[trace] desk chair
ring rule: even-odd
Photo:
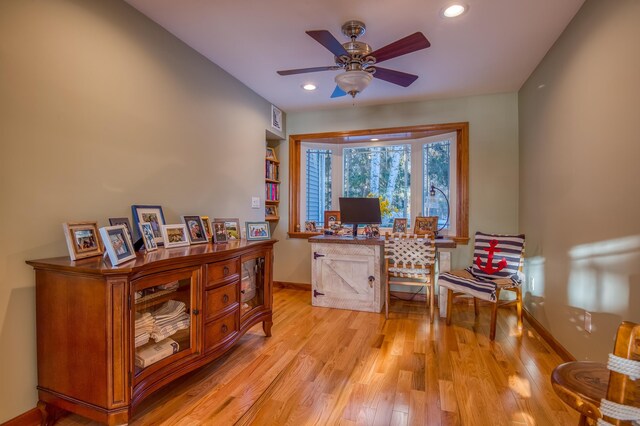
[[[490,339],[495,340],[497,313],[498,307],[504,307],[516,304],[518,320],[518,330],[522,329],[522,307],[521,274],[523,263],[525,235],[497,235],[478,232],[475,235],[474,252],[474,265],[466,269],[442,273],[438,279],[438,285],[447,288],[447,300],[446,321],[449,326],[451,321],[453,297],[461,295],[468,295],[473,297],[475,315],[478,315],[477,299],[493,302],[490,330]],[[500,302],[499,297],[502,290],[514,292],[516,296],[515,300]]]
[[[597,362],[577,361],[561,364],[554,369],[551,376],[551,380],[554,390],[561,400],[580,413],[579,426],[585,426],[596,420],[598,425],[631,425],[633,420],[640,423],[640,325],[629,322],[623,322],[618,328],[613,354],[609,354],[609,361],[607,365]]]
[[[390,297],[390,285],[418,286],[425,287],[429,296],[428,300],[430,311],[430,323],[434,322],[434,293],[435,271],[435,240],[434,233],[428,232],[423,235],[407,234],[385,234],[385,246],[384,250],[386,281],[386,293],[385,316],[388,320]]]

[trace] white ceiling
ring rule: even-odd
[[[352,97],[329,98],[335,87],[334,78],[340,71],[327,71],[287,76],[276,75],[277,70],[334,65],[333,55],[307,34],[306,30],[328,30],[341,42],[349,41],[341,32],[342,23],[352,19],[362,20],[368,28],[360,40],[366,42],[375,50],[417,31],[422,32],[431,43],[432,47],[386,61],[384,67],[418,75],[419,79],[406,89],[376,78],[355,100],[355,105],[368,105],[493,93],[517,91],[535,68],[581,6],[585,0],[463,0],[470,6],[467,13],[455,19],[442,18],[440,12],[450,0],[180,0],[124,0],[228,72],[270,102],[287,112],[352,105]],[[300,86],[307,82],[314,82],[319,88],[314,92],[305,92]]]

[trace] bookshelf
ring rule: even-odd
[[[265,221],[276,222],[279,220],[278,206],[280,199],[280,164],[275,154],[275,149],[268,147],[266,148],[265,165]]]

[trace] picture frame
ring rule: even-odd
[[[139,223],[146,222],[151,223],[155,241],[157,245],[163,245],[162,226],[166,224],[162,208],[160,205],[132,205],[132,215],[134,222],[134,227],[139,230]]]
[[[246,232],[246,238],[248,241],[261,240],[267,240],[271,239],[271,235],[270,228],[268,222],[245,222]]]
[[[136,255],[131,239],[125,225],[123,223],[118,225],[99,228],[100,234],[104,243],[107,254],[110,261],[113,266],[135,259]]]
[[[212,227],[213,225],[213,241],[215,244],[222,243],[227,243],[229,238],[226,230],[224,221],[214,221]]]
[[[103,254],[104,250],[99,234],[97,222],[71,222],[63,223],[63,228],[68,249],[71,260],[76,260],[96,256]]]
[[[282,132],[283,128],[282,127],[282,111],[273,105],[271,105],[271,127],[281,132]]]
[[[266,154],[265,158],[269,160],[278,161],[276,157],[274,148],[268,147],[266,147]]]
[[[314,221],[305,221],[305,232],[317,232],[316,222]]]
[[[164,242],[164,246],[167,248],[189,246],[190,244],[186,224],[170,224],[168,225],[162,225],[162,234]]]
[[[214,218],[214,222],[225,222],[225,230],[227,234],[228,240],[241,240],[241,230],[240,223],[238,218]]]
[[[140,231],[145,248],[147,252],[155,251],[158,247],[154,239],[153,230],[150,223],[144,222],[139,224]]]
[[[187,234],[190,244],[197,244],[206,243],[209,241],[202,220],[200,216],[194,215],[185,215],[181,217],[187,229]]]
[[[431,232],[436,233],[438,226],[438,216],[428,216],[424,217],[419,215],[416,219],[413,233],[417,235],[423,235],[427,233],[427,232]]]
[[[324,228],[326,229],[330,229],[334,224],[342,222],[341,221],[340,211],[324,211]]]
[[[392,233],[406,233],[407,231],[407,222],[408,222],[407,218],[394,218],[392,230]]]
[[[212,227],[210,219],[208,216],[201,216],[202,223],[208,240],[211,240],[213,234],[212,233]]]
[[[278,216],[278,210],[276,205],[272,205],[269,204],[265,205],[265,218],[277,218]]]
[[[128,217],[119,217],[115,218],[110,218],[108,219],[110,226],[120,225],[124,225],[129,233],[129,238],[130,236],[131,241],[133,241],[134,236],[130,221]]]

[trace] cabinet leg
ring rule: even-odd
[[[264,321],[263,324],[263,328],[264,332],[267,337],[271,337],[272,336],[271,329],[273,322],[271,321]]]
[[[61,416],[64,412],[64,410],[49,404],[43,401],[38,401],[37,406],[41,413],[41,426],[50,426],[54,424]]]

